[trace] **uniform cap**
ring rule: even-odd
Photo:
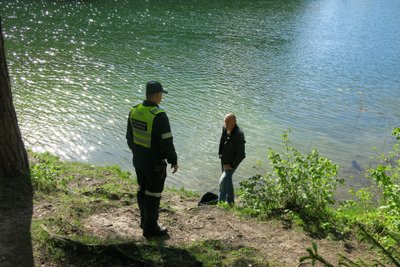
[[[162,92],[163,93],[168,93],[168,91],[164,90],[164,89],[161,84],[157,81],[148,81],[146,85],[146,95],[149,95]]]

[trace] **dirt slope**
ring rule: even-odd
[[[353,259],[369,259],[373,258],[364,245],[354,242],[348,242],[324,240],[315,240],[299,230],[287,229],[280,222],[272,221],[263,222],[252,219],[245,219],[216,206],[197,206],[197,201],[184,199],[178,195],[168,194],[163,197],[162,201],[168,208],[161,210],[159,222],[169,228],[170,238],[165,241],[165,245],[170,246],[182,244],[188,244],[195,241],[214,240],[221,240],[225,243],[230,243],[241,246],[256,248],[268,263],[273,266],[299,266],[299,258],[306,254],[306,248],[311,246],[313,240],[318,244],[319,252],[326,259],[333,263],[338,263],[338,253]],[[146,242],[139,227],[139,212],[136,206],[129,208],[122,208],[105,213],[94,215],[86,219],[84,223],[86,230],[94,235],[102,237],[124,237],[133,238],[141,242]]]

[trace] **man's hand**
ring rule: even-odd
[[[173,174],[177,172],[179,167],[178,164],[173,164],[175,165],[171,165],[171,169],[173,169],[172,174],[173,172]]]

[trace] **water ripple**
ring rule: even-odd
[[[391,143],[390,135],[391,128],[397,126],[400,115],[398,101],[400,94],[399,52],[400,32],[398,28],[400,5],[394,1],[377,4],[369,3],[376,8],[367,9],[355,3],[253,1],[249,2],[209,1],[196,1],[181,6],[178,2],[162,1],[92,1],[52,2],[34,1],[27,3],[17,0],[1,1],[2,13],[10,73],[20,125],[27,146],[38,151],[49,151],[69,160],[89,161],[99,164],[118,164],[132,171],[130,152],[126,145],[125,134],[127,116],[131,106],[143,99],[146,80],[160,80],[169,91],[162,104],[170,119],[181,167],[179,174],[169,176],[168,182],[172,185],[204,190],[214,190],[220,173],[219,160],[217,156],[218,144],[224,115],[231,110],[237,114],[239,125],[244,129],[247,141],[247,157],[235,175],[238,181],[254,175],[254,165],[257,160],[267,161],[267,147],[279,149],[281,131],[292,128],[292,141],[302,149],[316,147],[331,158],[347,167],[356,157],[359,164],[367,164],[371,147],[376,145],[385,150]]]

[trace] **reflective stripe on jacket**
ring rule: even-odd
[[[151,139],[153,127],[153,122],[156,115],[160,113],[165,112],[164,110],[158,107],[150,106],[145,106],[142,104],[138,104],[140,105],[135,106],[131,109],[130,116],[130,121],[132,126],[133,138],[134,143],[143,147],[150,148],[151,144]]]

